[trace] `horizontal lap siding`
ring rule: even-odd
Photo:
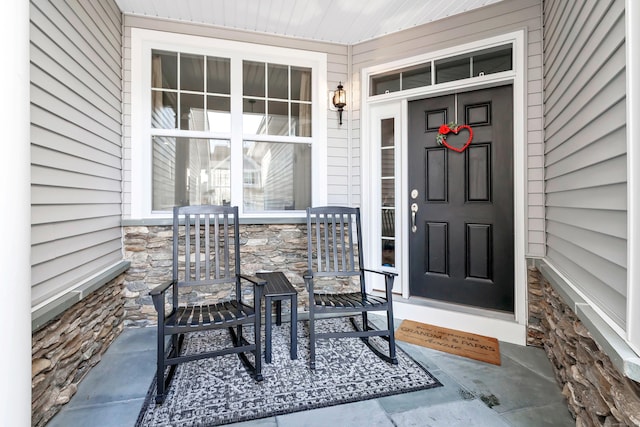
[[[526,105],[527,196],[527,256],[544,256],[544,183],[542,93],[542,41],[541,0],[506,0],[468,12],[356,45],[353,49],[353,63],[352,84],[359,87],[360,71],[364,68],[431,52],[523,29],[526,29]],[[354,123],[354,173],[359,171],[359,151],[362,143],[358,137],[360,129]],[[361,178],[358,174],[353,181],[359,183]],[[359,195],[359,186],[355,190]],[[353,113],[360,115],[359,111]]]
[[[122,259],[121,206],[122,173],[121,48],[121,15],[115,2],[108,0],[94,2],[52,0],[48,1],[32,1],[30,6],[31,110],[32,283],[32,304],[36,305],[75,286],[80,282]]]
[[[625,30],[624,2],[613,0],[577,2],[550,0],[544,3],[545,125],[545,170],[547,258],[620,327],[626,327],[627,175],[626,142]]]

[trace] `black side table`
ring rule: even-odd
[[[282,272],[272,272],[262,273],[255,273],[259,277],[267,281],[264,289],[265,305],[265,363],[271,363],[272,341],[271,343],[272,313],[272,303],[276,302],[276,325],[281,325],[282,300],[289,299],[291,308],[291,342],[290,355],[291,359],[297,359],[297,292],[286,277]]]

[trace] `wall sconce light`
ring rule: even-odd
[[[342,115],[343,109],[346,105],[346,92],[343,88],[343,86],[340,81],[336,91],[334,92],[332,102],[334,106],[338,109],[339,119],[339,125],[342,125]]]

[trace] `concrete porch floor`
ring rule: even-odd
[[[398,341],[398,345],[433,374],[444,386],[432,389],[239,423],[230,426],[292,427],[305,426],[398,426],[549,426],[558,427],[575,425],[559,386],[554,377],[550,363],[541,349],[500,342],[502,366],[496,366]],[[127,329],[117,338],[98,363],[81,383],[71,401],[48,423],[47,427],[122,427],[134,425],[155,372],[155,328]]]

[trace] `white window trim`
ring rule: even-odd
[[[363,188],[369,196],[365,205],[366,211],[370,213],[362,226],[365,231],[363,238],[364,247],[368,249],[366,258],[374,261],[373,268],[399,273],[408,262],[403,255],[402,243],[404,239],[402,233],[405,215],[400,215],[405,211],[398,201],[394,204],[395,238],[395,267],[381,266],[382,250],[380,238],[382,234],[381,223],[381,208],[382,204],[380,187],[381,167],[381,133],[380,124],[383,119],[394,119],[394,144],[395,200],[400,200],[398,195],[402,193],[402,171],[406,169],[402,141],[405,134],[406,122],[403,118],[407,117],[405,103],[391,102],[378,104],[369,108],[369,113],[368,133],[376,148],[370,150],[370,157],[362,157],[369,160],[363,163],[363,169],[368,169],[367,176],[376,178],[363,180]],[[383,278],[377,275],[367,282],[368,290],[385,291],[385,284]],[[399,294],[403,293],[401,280],[394,280],[393,293]]]
[[[157,49],[231,58],[232,67],[240,65],[242,60],[276,63],[312,68],[312,97],[313,101],[312,116],[312,205],[326,204],[327,194],[327,99],[327,53],[307,51],[165,32],[132,28],[131,35],[131,218],[169,218],[172,212],[152,212],[150,127],[144,125],[150,122],[151,96],[144,96],[151,86],[151,50]],[[265,218],[302,217],[306,214],[302,211],[288,211],[243,213],[242,186],[242,174],[232,175],[231,191],[233,204],[237,205],[244,218]],[[242,139],[241,115],[232,115],[232,133],[214,136],[232,140],[232,170],[242,169]],[[238,92],[242,84],[242,76],[238,73],[232,73],[231,80],[232,93]],[[295,137],[260,137],[259,140],[295,141]],[[241,98],[232,96],[232,110],[241,111]]]
[[[396,101],[402,105],[402,149],[406,147],[408,135],[406,120],[408,100],[450,93],[460,89],[489,87],[504,82],[513,83],[514,99],[514,191],[514,275],[516,281],[514,299],[514,320],[492,319],[490,311],[479,310],[487,316],[480,317],[461,312],[451,315],[445,310],[437,310],[432,307],[425,311],[420,311],[422,321],[436,321],[435,317],[450,318],[449,327],[470,330],[469,322],[474,322],[475,333],[499,335],[499,339],[523,345],[526,341],[527,306],[526,302],[527,280],[526,249],[526,143],[527,139],[526,124],[526,33],[521,30],[428,53],[366,68],[361,71],[361,99],[363,124],[361,140],[370,140],[370,105]],[[395,70],[431,61],[468,53],[508,43],[513,43],[513,70],[385,94],[369,96],[370,76]],[[402,152],[402,174],[399,178],[401,188],[397,203],[398,213],[405,220],[400,222],[401,230],[397,234],[396,255],[401,261],[398,280],[401,284],[402,298],[409,298],[408,280],[409,272],[408,257],[401,255],[408,252],[408,225],[406,220],[409,203],[407,181],[407,164],[406,153]],[[366,143],[363,147],[362,158],[371,160],[362,164],[362,177],[374,177],[370,165],[377,164],[376,151],[379,147]],[[372,184],[375,180],[363,179],[362,193],[365,201],[372,192]],[[377,237],[371,236],[372,244],[368,245],[370,251],[376,251]],[[365,207],[368,211],[378,208],[369,202]],[[362,227],[376,227],[367,223]],[[402,306],[398,304],[399,314]],[[410,308],[405,314],[410,315]],[[366,255],[372,256],[375,252]]]

